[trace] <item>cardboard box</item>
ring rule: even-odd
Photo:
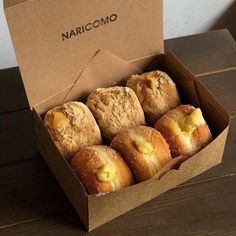
[[[75,208],[87,229],[91,230],[140,205],[218,164],[221,162],[229,126],[229,115],[202,83],[170,52],[163,53],[162,6],[162,1],[150,0],[146,1],[136,0],[105,0],[101,2],[97,1],[60,0],[56,2],[51,0],[46,1],[40,0],[27,1],[19,0],[12,1],[5,0],[5,10],[9,26],[29,101],[33,111],[38,147],[42,155]],[[155,69],[160,69],[166,71],[176,83],[184,103],[189,103],[202,109],[204,116],[214,135],[214,139],[208,146],[192,157],[187,160],[181,156],[173,160],[151,179],[119,191],[103,195],[87,195],[84,188],[56,147],[42,119],[46,111],[67,101],[76,100],[84,101],[90,92],[99,87],[106,87],[124,84],[129,75]],[[76,34],[80,30],[70,31],[66,30],[86,27],[87,22],[94,22],[102,16],[112,16],[109,23],[90,31]],[[98,48],[105,48],[113,53],[104,50]]]
[[[19,67],[23,78],[27,96],[32,107],[42,102],[42,101],[64,89],[72,86],[85,66],[96,52],[99,49],[103,48],[128,61],[162,52],[163,52],[163,25],[162,0],[105,0],[101,1],[91,0],[86,1],[82,0],[4,0],[5,13],[14,46]]]

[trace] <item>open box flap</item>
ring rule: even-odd
[[[74,84],[62,90],[38,104],[35,108],[39,114],[43,116],[45,113],[53,107],[58,106],[66,102],[75,100],[85,102],[89,94],[93,91],[99,87],[103,87],[124,85],[131,74],[141,74],[143,70],[129,62],[124,60],[117,56],[103,49],[99,49],[94,55],[81,73],[78,77]]]
[[[127,80],[131,74],[138,74],[143,73],[141,69],[109,52],[105,50],[99,50],[94,56],[86,67],[83,71],[74,85],[66,97],[63,102],[75,100],[80,100],[84,101],[88,96],[92,92],[99,87],[107,87],[114,86],[125,85]]]
[[[144,2],[143,0],[106,0],[102,1],[60,0],[33,0],[29,1],[15,0],[4,0],[5,12],[16,54],[29,102],[32,107],[38,104],[49,97],[74,84],[83,69],[97,50],[100,48],[106,49],[128,61],[158,53],[163,52],[164,48],[163,35],[163,0],[148,0]]]

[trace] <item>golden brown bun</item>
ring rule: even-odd
[[[69,161],[70,161],[77,151],[78,152],[82,148],[89,145],[100,144],[102,143],[101,133],[99,128],[95,120],[87,106],[82,103],[78,102],[69,102],[54,108],[47,112],[44,119],[46,125],[56,145],[63,156]]]
[[[137,182],[141,182],[147,180],[153,176],[164,166],[171,160],[171,154],[168,145],[160,133],[153,128],[149,127],[140,126],[132,129],[127,130],[121,132],[112,140],[111,147],[119,151],[124,159],[128,164]]]
[[[212,136],[210,130],[203,117],[200,108],[196,109],[192,106],[188,105],[182,105],[166,113],[163,117],[159,119],[155,125],[155,128],[162,133],[163,136],[166,140],[170,147],[173,157],[181,155],[191,156],[198,152],[201,149],[207,145],[212,141]]]
[[[180,104],[180,100],[175,83],[171,79],[166,73],[157,70],[157,71],[148,72],[141,75],[133,75],[129,78],[127,82],[127,86],[133,89],[138,97],[145,114],[147,121],[150,125],[154,125],[157,120],[165,113],[169,110],[176,107]]]
[[[71,166],[74,171],[82,183],[84,184],[85,188],[89,194],[95,194],[112,192],[129,186],[133,184],[133,178],[130,169],[121,157],[119,153],[107,146],[93,146],[87,147],[78,152],[71,162]]]
[[[118,133],[122,130],[140,125],[145,125],[145,120],[143,111],[137,97],[132,89],[125,87],[117,87],[104,88],[100,88],[91,93],[87,101],[87,106],[89,107],[97,121],[102,133],[104,137],[110,140]]]

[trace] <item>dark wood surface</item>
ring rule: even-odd
[[[229,111],[231,115],[231,126],[222,164],[194,178],[180,186],[135,209],[90,233],[90,235],[236,235],[236,106],[236,56],[235,43],[227,30],[222,30],[165,41],[165,47],[172,50],[200,79]],[[38,152],[35,145],[31,113],[29,109],[18,68],[0,71],[0,212],[0,235],[77,235],[86,234],[79,218]]]

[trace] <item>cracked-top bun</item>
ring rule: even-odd
[[[99,88],[92,92],[88,98],[86,105],[87,105],[93,114],[96,119],[101,130],[102,134],[107,140],[111,140],[116,134],[125,129],[130,128],[141,125],[145,125],[144,113],[137,97],[133,90],[127,87],[121,87],[117,86],[115,87],[103,88]]]
[[[150,125],[154,125],[157,120],[164,114],[171,109],[177,107],[180,103],[180,98],[175,84],[169,76],[164,72],[157,70],[156,71],[148,72],[141,75],[133,75],[129,78],[127,82],[127,86],[133,89],[137,96],[145,113],[146,119]]]
[[[180,155],[192,156],[206,146],[212,141],[212,137],[211,132],[203,116],[200,108],[195,108],[189,105],[182,105],[178,107],[167,112],[163,117],[159,119],[155,125],[155,127],[158,131],[162,133],[163,136],[166,140],[170,147],[173,157],[176,157]]]
[[[51,135],[53,140],[61,153],[67,160],[69,163],[77,151],[86,146],[102,143],[101,133],[99,128],[92,114],[85,104],[79,102],[69,102],[59,106],[52,109],[47,112],[44,118],[45,123]]]
[[[107,146],[99,145],[94,146],[86,147],[76,154],[71,163],[71,166],[75,173],[83,184],[88,194],[96,194],[112,192],[116,191],[129,186],[133,184],[133,178],[130,170],[128,166],[117,151]]]
[[[121,153],[124,160],[128,163],[131,170],[135,178],[136,182],[141,182],[151,178],[164,166],[172,159],[169,147],[167,143],[163,137],[158,131],[150,127],[141,126],[126,130],[121,132],[113,139],[111,143],[111,147],[115,149]]]

